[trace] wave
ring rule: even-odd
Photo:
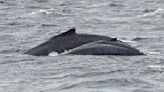
[[[22,16],[18,16],[18,18],[21,18],[34,16],[39,14],[43,14],[48,15],[55,13],[54,11],[57,9],[39,9],[41,10],[34,11],[30,13],[21,15]]]
[[[54,26],[58,26],[55,24],[41,24],[42,27],[47,27]]]
[[[51,16],[52,14],[53,17],[57,16],[55,17],[68,16],[73,16],[73,14],[68,14],[68,12],[69,11],[65,10],[60,9],[62,10],[58,9],[59,10],[55,9],[51,8],[52,9],[42,9],[35,11],[34,11],[30,13],[25,14],[18,17],[19,18],[29,17],[33,17],[37,16],[38,17],[40,15],[47,16]]]
[[[101,79],[103,80],[98,79],[94,81],[88,81],[90,80],[75,82],[74,84],[73,82],[68,84],[69,83],[66,83],[60,86],[58,89],[62,90],[76,88],[82,87],[91,88],[110,88],[121,87],[130,86],[128,87],[136,86],[134,87],[139,86],[147,86],[151,88],[151,87],[154,85],[144,80],[141,79],[131,78],[126,79],[128,78],[111,78],[109,79]]]
[[[41,3],[49,3],[49,1],[47,0],[35,0],[36,2]]]
[[[136,37],[137,38],[133,38],[132,41],[139,41],[151,39],[153,38],[148,38]]]
[[[99,3],[101,4],[96,4],[88,6],[85,7],[88,8],[95,8],[108,6],[111,7],[123,7],[124,5],[113,3]]]
[[[164,10],[161,8],[159,8],[157,9],[152,10],[154,9],[147,9],[143,12],[146,12],[142,15],[138,15],[138,17],[146,17],[153,16],[161,12],[162,11]]]
[[[85,7],[89,8],[94,8],[98,7],[107,6],[109,4],[107,3],[102,3],[100,4],[96,4],[88,6]]]

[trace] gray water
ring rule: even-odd
[[[0,65],[0,92],[164,92],[164,31],[164,0],[1,0],[0,3]],[[62,32],[66,31],[71,27],[76,27],[78,33],[97,34],[112,37],[116,37],[120,40],[124,41],[147,54],[148,55],[142,56],[94,56],[90,55],[86,56],[62,55],[41,57],[26,55],[22,53],[37,45]]]

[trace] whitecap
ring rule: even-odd
[[[159,70],[163,70],[164,68],[164,66],[160,65],[148,65],[150,66],[146,66],[146,68],[151,69]]]
[[[153,51],[151,52],[147,52],[147,54],[154,55],[160,55],[161,53],[162,52],[157,52]]]
[[[50,14],[54,13],[52,12],[47,10],[41,9],[41,10],[34,12],[32,12],[28,15],[30,16],[35,15],[41,13]]]

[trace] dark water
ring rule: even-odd
[[[1,0],[0,3],[0,65],[0,92],[164,92],[164,31],[164,0]],[[81,33],[98,34],[113,37],[118,37],[118,39],[122,40],[139,49],[148,55],[145,56],[74,56],[55,56],[39,57],[21,54],[29,49],[45,41],[51,37],[69,29],[71,27],[77,27],[77,32]]]

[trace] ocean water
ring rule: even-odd
[[[164,31],[164,0],[0,0],[0,72],[0,92],[164,92]],[[23,54],[24,52],[58,34],[66,31],[72,27],[76,27],[78,33],[83,33],[103,35],[111,37],[116,37],[120,40],[124,41],[137,48],[146,54],[145,56],[100,56],[84,55],[86,56],[78,55],[60,55],[40,57],[27,55]]]

